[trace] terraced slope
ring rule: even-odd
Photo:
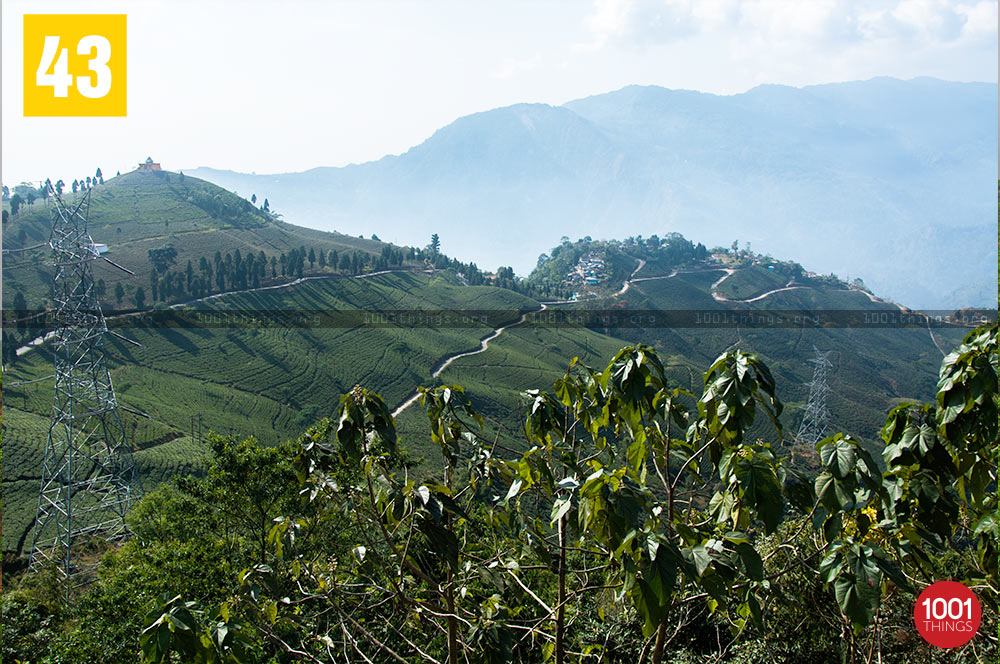
[[[415,328],[390,327],[226,328],[128,328],[125,332],[143,348],[116,340],[108,344],[113,379],[120,403],[151,418],[123,414],[133,433],[143,479],[152,484],[195,467],[205,444],[191,439],[193,427],[224,434],[253,435],[267,444],[296,435],[316,419],[332,414],[342,394],[359,383],[380,393],[390,405],[399,404],[451,354],[480,347],[480,340],[493,332],[493,327],[474,323],[467,327]],[[486,309],[506,312],[498,321],[516,322],[519,310],[539,309],[540,304],[513,292],[490,287],[458,287],[440,276],[420,273],[401,273],[362,278],[347,278],[309,281],[287,288],[213,298],[198,305],[205,312],[249,311],[428,310]],[[37,494],[38,473],[52,399],[51,380],[19,384],[51,375],[52,358],[46,344],[23,355],[10,371],[4,397],[8,409],[4,424],[13,453],[4,459],[4,492],[15,497],[10,504],[15,524],[22,522],[35,509],[30,496]],[[14,527],[3,535],[6,551],[17,546]]]
[[[802,417],[799,407],[807,400],[812,371],[810,360],[815,348],[833,351],[831,358],[835,365],[830,377],[831,394],[829,402],[832,428],[850,432],[874,445],[887,408],[906,400],[928,400],[933,394],[943,348],[951,348],[961,340],[964,330],[940,328],[904,328],[885,324],[861,328],[815,325],[809,321],[810,313],[834,310],[862,310],[885,313],[890,321],[900,311],[897,305],[875,301],[864,292],[836,287],[802,287],[787,291],[757,266],[736,270],[723,280],[724,272],[712,268],[690,272],[680,271],[671,277],[638,281],[617,304],[627,309],[680,310],[690,311],[691,324],[671,327],[641,327],[609,329],[607,333],[628,341],[649,343],[668,355],[680,357],[695,367],[705,367],[725,348],[737,347],[761,355],[774,372],[782,398],[791,405],[784,422],[793,436]],[[764,328],[738,324],[738,320],[721,314],[750,310],[803,312],[803,323],[797,326]],[[719,300],[720,291],[748,298],[741,302]],[[588,304],[593,307],[608,306],[607,302]],[[737,286],[724,289],[730,281]]]
[[[211,260],[216,252],[263,253],[269,258],[302,246],[317,251],[361,251],[379,255],[385,244],[373,240],[308,229],[284,222],[260,211],[248,201],[217,186],[196,178],[161,171],[147,173],[133,172],[108,180],[92,190],[89,229],[94,242],[108,245],[107,257],[135,272],[135,276],[130,276],[100,261],[96,264],[94,277],[105,280],[108,303],[117,283],[121,283],[130,295],[138,285],[148,288],[150,273],[155,270],[146,253],[169,243],[177,250],[175,269],[183,269],[189,259],[197,270],[201,256]],[[51,208],[39,200],[8,221],[3,234],[4,263],[3,270],[5,307],[10,307],[15,292],[22,292],[30,308],[41,306],[48,292],[52,277],[51,252],[46,245],[51,227]],[[67,203],[78,201],[80,196],[68,192],[64,194]]]

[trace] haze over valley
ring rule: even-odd
[[[994,207],[997,166],[996,83],[957,83],[928,78],[905,80],[886,78],[802,87],[761,85],[743,94],[725,96],[637,85],[559,105],[519,104],[459,118],[404,154],[340,168],[318,168],[299,173],[256,175],[206,168],[185,171],[249,196],[265,197],[292,223],[420,245],[432,231],[440,234],[446,252],[486,269],[508,264],[524,276],[534,268],[537,258],[565,236],[604,238],[679,232],[710,245],[728,246],[735,240],[776,257],[798,260],[810,270],[861,279],[879,294],[912,307],[942,309],[995,303],[997,293]]]

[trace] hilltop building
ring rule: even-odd
[[[137,170],[141,172],[159,171],[162,170],[160,164],[152,161],[151,157],[147,157],[146,161],[140,163]]]

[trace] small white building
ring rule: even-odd
[[[101,255],[108,252],[108,245],[100,243],[93,243],[92,246],[94,250],[98,255]]]

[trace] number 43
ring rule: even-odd
[[[107,95],[111,88],[111,72],[107,65],[111,54],[111,44],[105,37],[97,35],[89,35],[80,39],[76,48],[77,55],[89,56],[94,52],[88,63],[89,70],[96,75],[96,84],[92,83],[92,75],[76,76],[76,86],[81,95],[88,98],[101,98]],[[68,48],[59,49],[59,36],[45,36],[42,57],[36,73],[36,85],[39,87],[52,86],[54,97],[67,97],[69,89],[73,84],[74,77],[68,73]]]

